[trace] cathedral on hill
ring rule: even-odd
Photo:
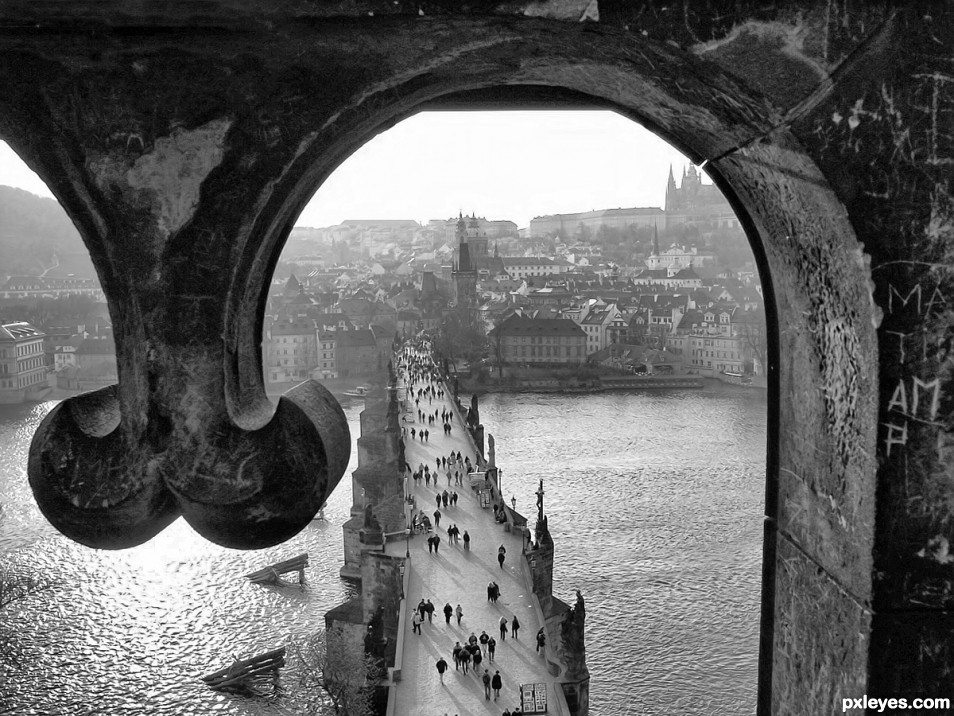
[[[734,210],[715,184],[703,184],[700,172],[690,164],[688,168],[683,170],[681,185],[677,188],[671,165],[667,183],[665,203],[665,226],[669,228],[682,225],[696,225],[702,228],[739,228]]]

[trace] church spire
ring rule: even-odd
[[[671,211],[675,200],[676,192],[676,186],[674,178],[672,164],[670,163],[665,199],[665,211]]]

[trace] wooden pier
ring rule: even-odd
[[[255,584],[264,584],[280,586],[295,586],[295,582],[290,582],[282,579],[281,574],[298,571],[299,575],[298,585],[304,584],[304,570],[308,565],[308,554],[304,553],[290,559],[271,565],[244,576]]]
[[[285,665],[286,647],[277,649],[246,660],[236,660],[230,666],[203,677],[203,681],[213,690],[248,696],[265,696],[263,689],[277,685],[280,667]]]

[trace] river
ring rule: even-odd
[[[587,603],[587,653],[591,676],[591,714],[746,716],[755,713],[766,405],[759,391],[726,390],[710,392],[488,395],[481,399],[481,420],[495,439],[505,494],[517,497],[517,509],[532,513],[538,481],[544,479],[546,510],[557,551],[554,592],[568,602],[580,588]],[[348,517],[356,449],[345,478],[329,500],[324,517],[284,545],[259,552],[229,550],[205,542],[180,520],[147,544],[119,552],[92,550],[72,543],[50,528],[34,505],[24,470],[32,431],[54,403],[0,408],[0,570],[29,572],[50,580],[51,587],[5,609],[0,622],[18,663],[0,659],[0,714],[226,714],[265,716],[295,713],[287,700],[255,701],[214,694],[198,678],[242,657],[270,649],[322,628],[324,612],[350,596],[352,587],[337,577],[342,557],[341,523]],[[311,561],[305,589],[268,589],[247,584],[243,574],[307,550]],[[359,404],[343,406],[356,439]],[[290,665],[282,678],[292,691],[295,673]]]

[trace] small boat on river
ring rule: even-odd
[[[365,386],[358,385],[353,390],[344,391],[343,395],[351,397],[366,397],[369,392],[369,388]]]

